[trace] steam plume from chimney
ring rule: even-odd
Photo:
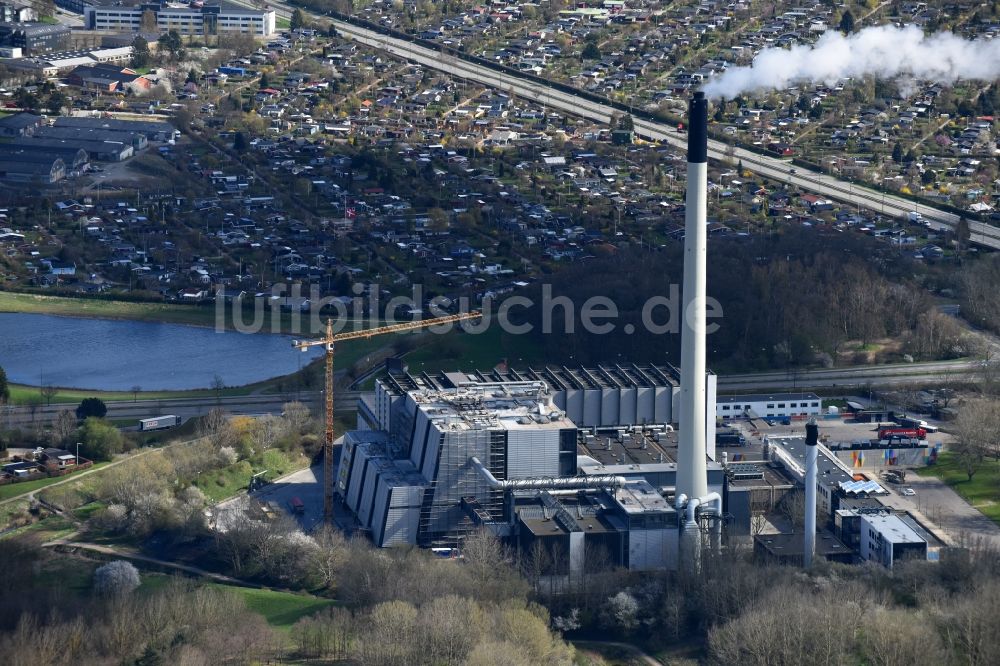
[[[731,68],[705,85],[703,90],[710,99],[732,99],[741,94],[792,87],[801,84],[833,84],[842,79],[872,76],[882,79],[896,79],[904,84],[916,78],[946,85],[962,80],[994,81],[1000,78],[1000,39],[968,40],[947,32],[925,36],[919,27],[911,25],[903,27],[885,25],[866,28],[847,37],[834,30],[828,30],[813,45],[797,45],[790,48],[769,48],[758,53],[751,66]]]

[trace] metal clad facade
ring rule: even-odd
[[[484,498],[489,497],[489,486],[468,462],[470,457],[475,456],[481,460],[488,459],[489,447],[489,430],[461,430],[457,431],[446,431],[447,445],[441,447],[433,445],[434,456],[428,455],[424,468],[430,468],[430,473],[424,473],[425,478],[434,479],[432,505],[428,525],[429,533],[446,533],[455,525],[460,524],[464,515],[460,505],[461,498],[468,495]],[[432,427],[430,439],[435,440],[439,438],[438,431]]]
[[[358,450],[356,455],[353,456],[352,467],[349,477],[347,495],[347,504],[353,511],[357,512],[360,492],[363,481],[363,477],[367,461],[367,457],[363,451]]]
[[[517,479],[544,476],[559,477],[559,443],[560,431],[554,428],[529,428],[524,429],[516,428],[507,431],[507,479]]]
[[[716,422],[717,376],[712,373],[708,373],[706,380],[706,452],[710,460],[716,460]]]
[[[619,390],[619,406],[618,410],[619,416],[619,424],[635,425],[644,423],[641,419],[637,418],[637,389],[633,387],[631,388],[623,388]]]
[[[660,423],[673,423],[672,416],[675,413],[673,409],[674,393],[673,387],[655,387],[655,397],[654,408],[655,422]]]
[[[357,516],[362,525],[370,528],[370,522],[369,517],[374,503],[377,481],[378,472],[373,464],[369,463],[365,468],[361,484],[357,514]]]
[[[628,531],[628,568],[632,570],[671,569],[676,568],[676,559],[674,555],[677,549],[678,531],[674,529],[658,529],[644,530],[639,529]]]
[[[422,453],[422,466],[419,470],[424,477],[430,479],[435,478],[434,473],[438,458],[443,436],[440,430],[432,424],[427,434]]]
[[[640,387],[636,389],[636,411],[638,424],[648,423],[663,422],[656,419],[654,400],[655,396],[655,389],[647,387]]]
[[[588,426],[601,425],[601,390],[597,389],[588,389],[583,391],[584,395],[583,400],[584,405],[582,417],[582,424]]]
[[[617,425],[619,422],[619,389],[601,389],[601,418],[600,425],[605,426]]]
[[[565,391],[566,397],[566,406],[565,410],[569,419],[575,423],[579,424],[583,424],[583,405],[584,399],[583,392],[578,389],[568,389]]]
[[[346,436],[343,440],[342,450],[337,472],[336,490],[342,497],[346,497],[350,474],[356,447],[355,443],[352,437]]]
[[[410,450],[410,460],[418,469],[422,469],[422,463],[425,456],[426,439],[428,428],[428,419],[426,415],[423,411],[418,411],[415,416],[415,424],[413,430],[413,435],[412,444]]]
[[[569,533],[569,569],[571,574],[583,574],[585,566],[585,532],[575,531]]]
[[[385,531],[385,509],[389,500],[390,490],[384,479],[379,479],[376,486],[373,503],[371,509],[371,517],[369,526],[374,543],[380,546],[382,545]]]

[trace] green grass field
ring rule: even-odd
[[[0,500],[4,500],[16,497],[41,489],[71,477],[55,477],[45,478],[0,486]],[[108,465],[107,461],[101,463],[97,463],[90,469],[98,469]]]
[[[158,400],[182,398],[213,398],[217,396],[216,390],[208,389],[199,389],[184,391],[141,391],[136,394],[124,391],[107,391],[65,388],[59,388],[51,400],[51,404],[77,404],[86,397],[97,397],[106,402],[126,402],[136,400]],[[11,400],[12,404],[29,404],[42,402],[38,387],[19,384],[10,384]],[[257,390],[263,390],[270,386],[273,379],[240,387],[226,388],[217,394],[223,397],[231,397],[247,395]]]
[[[332,600],[303,593],[302,594],[268,589],[257,589],[217,583],[207,583],[209,587],[233,593],[243,598],[249,610],[263,616],[268,624],[278,629],[287,631],[299,619],[313,614],[336,603]],[[175,577],[165,574],[143,572],[140,592],[150,593],[160,590],[168,584]]]
[[[73,510],[72,513],[76,519],[83,521],[90,519],[93,515],[104,508],[105,508],[105,503],[98,501],[94,501],[79,507]]]
[[[114,319],[128,319],[208,326],[214,325],[215,318],[214,307],[204,306],[157,303],[143,303],[107,300],[59,297],[9,292],[0,292],[0,312],[11,312]]]
[[[270,626],[287,631],[297,620],[320,611],[336,603],[332,600],[310,595],[264,589],[254,589],[212,584],[213,587],[233,591],[245,599],[247,606],[250,610],[263,616]]]
[[[41,541],[49,541],[67,536],[75,531],[76,527],[67,519],[57,515],[51,515],[39,521],[27,526],[20,528],[9,533],[4,536],[12,536],[17,535],[22,536],[31,535]]]
[[[918,470],[918,474],[925,476],[936,476],[952,488],[975,508],[995,522],[1000,524],[1000,461],[987,460],[983,463],[970,482],[965,471],[958,463],[954,454],[946,452],[940,455],[936,463]]]
[[[405,356],[405,362],[413,373],[421,372],[489,370],[506,357],[513,367],[522,368],[528,365],[539,366],[544,364],[538,350],[528,337],[504,333],[499,326],[493,326],[481,334],[453,333],[443,336],[435,335],[427,337],[426,343]]]

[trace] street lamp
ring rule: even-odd
[[[79,452],[80,442],[76,442],[76,465],[78,468],[79,464]]]

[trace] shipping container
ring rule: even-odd
[[[173,415],[164,415],[164,416],[142,419],[139,422],[141,431],[148,431],[168,428],[180,425],[181,421],[181,417]]]

